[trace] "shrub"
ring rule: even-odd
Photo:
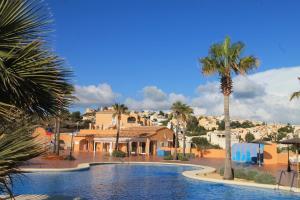
[[[255,170],[243,169],[245,168],[241,168],[239,169],[234,169],[234,174],[236,179],[237,178],[241,179],[255,181],[253,182],[264,184],[276,184],[276,178],[270,174],[264,172],[260,172]],[[224,167],[221,167],[219,171],[220,175],[223,176],[224,174]]]
[[[240,169],[235,169],[234,172],[234,176],[237,178],[243,179],[247,179],[248,178],[247,175],[246,170],[242,168]]]
[[[254,179],[254,180],[256,183],[269,184],[276,184],[276,178],[270,174],[266,173],[259,173],[261,174],[257,174]]]
[[[255,136],[251,133],[248,132],[245,136],[245,141],[249,143],[253,141],[254,139],[255,141]]]
[[[169,156],[165,156],[164,159],[165,160],[173,160],[173,156],[171,155],[167,155]]]
[[[224,167],[223,167],[219,169],[219,172],[222,177],[224,174]]]
[[[185,156],[186,158],[191,159],[195,158],[195,154],[190,153],[186,153]],[[183,154],[184,153],[178,153],[178,159],[182,158],[183,156],[184,158]]]
[[[249,170],[247,173],[248,180],[253,180],[254,181],[256,176],[258,175],[258,172],[253,170]]]
[[[189,161],[189,158],[187,157],[182,156],[178,158],[180,159],[178,160],[183,161]]]
[[[122,157],[120,158],[126,157],[126,153],[122,151],[118,150],[114,150],[112,154],[113,157]]]

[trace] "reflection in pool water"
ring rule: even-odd
[[[154,165],[129,165],[123,164],[121,165],[100,165],[91,167],[91,169],[86,171],[55,173],[36,173],[28,174],[15,184],[14,190],[15,194],[47,194],[53,196],[62,195],[66,196],[79,197],[86,199],[100,199],[107,200],[111,199],[116,200],[120,199],[125,200],[150,199],[159,200],[157,199],[192,200],[206,199],[209,200],[224,199],[229,200],[256,199],[254,200],[267,199],[274,200],[285,199],[300,200],[300,195],[286,192],[233,186],[203,182],[186,178],[181,173],[182,171],[195,169],[192,167],[184,166]]]

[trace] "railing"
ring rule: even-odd
[[[294,184],[295,176],[297,176],[297,172],[294,171],[293,173],[292,182],[291,180],[290,190],[292,191],[293,186]]]
[[[278,190],[280,185],[282,178],[283,173],[285,176],[285,171],[283,169],[280,174],[279,180],[277,184],[277,188]]]
[[[297,172],[296,171],[292,171],[292,178],[290,186],[290,190],[291,192],[294,185],[295,177],[297,176]],[[280,174],[280,176],[277,184],[277,188],[278,190],[282,179],[283,174],[286,175],[285,171],[283,169]]]

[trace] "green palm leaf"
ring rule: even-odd
[[[16,178],[16,174],[20,173],[18,167],[21,162],[28,160],[40,155],[44,152],[41,142],[37,141],[35,137],[32,136],[32,132],[34,127],[27,125],[17,129],[11,132],[1,134],[0,145],[0,193],[7,193],[12,195],[11,190],[11,182]]]
[[[0,119],[5,120],[14,118],[14,112],[9,112],[12,107],[28,114],[36,114],[41,117],[53,115],[57,115],[59,111],[65,109],[73,100],[72,94],[73,86],[69,83],[72,76],[72,72],[64,67],[64,61],[54,54],[49,48],[45,40],[47,36],[46,32],[49,32],[50,23],[49,12],[46,6],[38,0],[2,0],[0,4],[0,83],[2,86],[0,90],[0,102],[4,103],[0,105]],[[9,113],[9,115],[5,114],[2,113]]]
[[[290,101],[296,98],[298,99],[300,96],[300,91],[296,91],[298,92],[295,92],[291,95],[290,100]],[[300,80],[300,77],[298,77],[298,80]]]

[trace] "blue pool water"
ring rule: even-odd
[[[193,167],[184,166],[150,165],[100,165],[94,166],[89,170],[74,172],[52,173],[35,173],[27,174],[14,184],[14,194],[46,194],[57,197],[59,195],[74,197],[79,197],[90,200],[96,199],[107,200],[136,200],[141,199],[146,200],[150,199],[159,200],[163,199],[178,200],[216,200],[220,199],[231,200],[242,200],[247,199],[260,200],[275,200],[284,199],[299,200],[300,196],[292,193],[253,188],[241,187],[197,181],[184,177],[181,172],[187,170],[192,170]]]

